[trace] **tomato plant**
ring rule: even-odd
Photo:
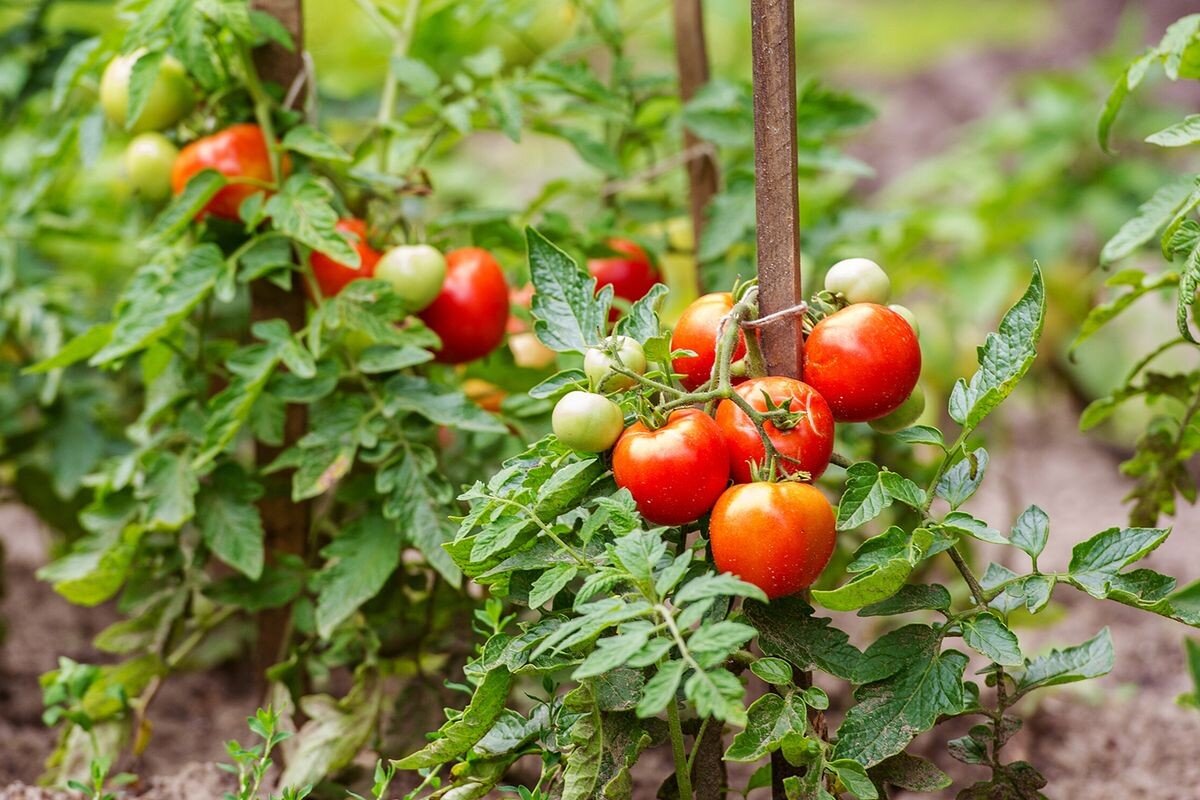
[[[754,422],[733,399],[722,400],[715,415],[729,453],[731,475],[736,483],[746,483],[752,481],[752,471],[757,468],[766,475],[773,465],[782,476],[802,472],[814,481],[824,473],[833,451],[834,441],[834,419],[827,402],[810,386],[794,379],[776,376],[749,379],[735,390],[742,403],[759,412],[784,408],[790,415],[764,422],[763,427],[773,452],[768,456],[762,437]]]
[[[190,180],[205,170],[214,170],[228,179],[203,207],[201,211],[229,220],[239,220],[239,208],[247,198],[262,194],[274,178],[269,146],[260,126],[252,123],[239,123],[190,143],[181,150],[172,169],[171,182],[173,192],[178,195],[183,192]],[[287,159],[282,162],[282,171],[287,173]]]
[[[698,299],[686,308],[672,331],[671,349],[689,352],[675,357],[672,362],[673,370],[682,376],[681,381],[686,388],[695,389],[708,382],[712,376],[721,324],[733,307],[733,295],[729,293],[712,293]],[[739,359],[746,354],[744,335],[739,330],[734,359]]]
[[[366,224],[363,220],[352,218],[339,219],[334,227],[336,231],[342,234],[355,253],[354,263],[340,261],[319,252],[312,253],[309,259],[313,277],[321,293],[327,297],[335,296],[350,282],[358,278],[373,278],[381,255],[369,245]]]
[[[637,244],[627,239],[611,238],[606,243],[607,247],[620,255],[588,259],[588,270],[597,280],[597,289],[611,285],[615,297],[627,303],[633,303],[645,296],[662,279],[644,250]],[[610,310],[610,320],[615,320],[621,311],[615,307]]]

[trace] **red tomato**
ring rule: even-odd
[[[612,285],[615,296],[631,303],[635,302],[645,296],[655,284],[661,282],[661,277],[644,250],[635,243],[626,239],[614,238],[607,241],[608,248],[627,257],[592,258],[588,262],[588,270],[597,280],[597,291],[607,285]],[[609,320],[614,322],[620,315],[621,311],[613,307],[609,314]]]
[[[783,474],[790,475],[803,471],[815,480],[825,471],[832,453],[834,441],[834,419],[827,401],[808,384],[786,377],[752,378],[735,389],[757,411],[767,411],[764,392],[772,398],[773,405],[804,414],[793,427],[781,431],[770,421],[763,423],[768,436],[781,457],[779,467]],[[715,417],[729,452],[731,473],[735,483],[747,483],[752,480],[751,465],[755,463],[765,466],[765,450],[761,437],[749,416],[730,400],[723,400],[719,405]]]
[[[365,222],[356,218],[345,218],[338,221],[335,227],[358,253],[360,258],[360,264],[358,268],[335,260],[322,253],[314,251],[310,254],[310,264],[313,274],[322,294],[327,297],[337,295],[347,284],[356,279],[372,277],[377,263],[382,255],[367,244],[367,231]]]
[[[694,390],[709,380],[715,362],[718,336],[722,319],[732,310],[734,304],[732,293],[712,293],[700,297],[685,309],[673,331],[671,341],[672,350],[691,350],[697,355],[675,358],[672,363],[673,371],[681,375],[680,382],[689,390]],[[740,331],[733,355],[734,360],[744,357],[746,352],[744,336]],[[732,382],[739,383],[746,378],[735,378]]]
[[[456,364],[478,359],[494,350],[503,340],[509,315],[509,290],[503,271],[487,250],[471,247],[451,251],[446,254],[447,275],[439,296],[418,316],[442,339],[442,346],[435,356],[439,362]]]
[[[899,314],[883,306],[870,303],[859,303],[847,307],[823,319],[814,327],[805,344],[804,379],[829,402],[836,421],[867,421],[887,415],[896,409],[909,397],[917,383],[921,369],[921,354],[917,338],[910,324]]]
[[[639,421],[628,427],[617,442],[613,452],[613,471],[616,484],[630,491],[642,516],[654,523],[662,525],[682,525],[697,520],[711,508],[729,483],[728,456],[718,427],[713,420],[698,409],[688,408],[672,412],[664,426],[652,431]]]
[[[233,125],[212,135],[198,139],[183,148],[174,164],[171,177],[172,191],[177,195],[182,192],[189,179],[205,169],[213,169],[231,179],[243,178],[258,182],[271,182],[273,178],[267,144],[261,129],[256,124],[245,123]],[[220,189],[202,211],[225,219],[237,220],[240,205],[250,195],[269,191],[256,183],[230,183]],[[285,177],[290,170],[289,160],[285,156],[281,162],[281,170]]]
[[[720,571],[732,573],[760,588],[772,599],[794,594],[812,585],[829,562],[835,546],[835,518],[830,504],[818,489],[808,484],[793,482],[772,483],[756,482],[733,486],[722,494],[712,511],[709,532],[713,560]]]

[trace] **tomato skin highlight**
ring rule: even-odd
[[[608,248],[625,256],[588,259],[588,272],[597,279],[597,291],[608,285],[613,287],[614,296],[633,303],[645,296],[654,285],[661,282],[661,276],[643,249],[635,243],[627,239],[613,238],[607,241]],[[609,314],[609,322],[615,321],[622,314],[618,308],[611,308]]]
[[[708,381],[715,363],[721,320],[731,312],[734,304],[732,293],[712,293],[701,297],[691,304],[682,314],[672,333],[671,342],[672,350],[686,349],[695,352],[697,356],[685,356],[672,359],[672,370],[680,375],[680,382],[691,392]],[[744,335],[740,330],[732,358],[737,360],[745,356],[746,350]],[[737,384],[746,378],[734,378],[733,383]]]
[[[469,247],[446,252],[447,274],[440,293],[419,316],[442,340],[442,346],[435,354],[436,360],[442,363],[458,364],[478,359],[494,350],[503,341],[509,316],[509,288],[503,272],[491,254],[481,248]]]
[[[847,307],[823,319],[814,327],[805,344],[804,380],[825,398],[833,412],[836,421],[863,422],[883,417],[895,410],[909,397],[917,383],[921,369],[921,353],[916,335],[909,323],[896,312],[878,304],[858,303]]]
[[[714,421],[698,409],[689,408],[673,411],[664,426],[652,431],[639,421],[628,427],[617,442],[613,452],[613,472],[617,485],[630,491],[642,516],[651,522],[662,525],[681,525],[693,522],[708,512],[728,485],[729,472],[727,451],[719,429]]]
[[[335,228],[359,254],[360,264],[358,268],[336,260],[320,252],[312,251],[309,259],[314,278],[323,296],[330,297],[337,295],[347,284],[356,279],[373,277],[376,265],[380,258],[380,253],[371,248],[367,241],[367,230],[365,222],[356,218],[343,218],[336,223]]]
[[[772,483],[755,482],[735,485],[722,494],[712,511],[709,532],[713,560],[719,571],[731,573],[759,587],[772,599],[794,594],[812,585],[827,565],[836,546],[835,518],[831,505],[819,490],[808,484],[793,482]]]
[[[229,178],[245,178],[268,183],[273,180],[269,153],[265,136],[257,124],[240,123],[192,142],[183,148],[172,169],[171,182],[173,193],[179,195],[192,177],[205,169],[213,169]],[[258,193],[272,193],[266,188],[250,183],[231,183],[219,189],[200,214],[209,213],[221,218],[235,221],[239,219],[239,209],[245,198]],[[281,179],[290,172],[290,162],[285,156],[281,161]]]
[[[772,376],[752,379],[739,386],[734,390],[758,411],[767,411],[767,404],[763,396],[764,391],[771,397],[774,405],[806,414],[792,429],[780,430],[770,420],[763,423],[769,438],[781,457],[778,465],[779,475],[793,475],[800,471],[807,472],[813,481],[823,474],[828,465],[834,446],[834,418],[827,402],[817,391],[807,384],[787,377]],[[754,462],[764,466],[765,449],[761,438],[750,417],[731,400],[724,400],[719,404],[715,417],[729,452],[731,476],[736,483],[748,483],[753,480],[751,466]]]

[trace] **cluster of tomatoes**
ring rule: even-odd
[[[559,400],[552,415],[553,430],[560,440],[577,451],[597,453],[610,450],[615,483],[630,492],[643,516],[652,523],[675,526],[692,524],[708,513],[710,545],[716,566],[762,588],[770,598],[788,595],[810,586],[828,563],[835,545],[835,514],[823,494],[810,483],[824,472],[832,458],[836,422],[871,422],[889,432],[910,426],[923,411],[924,399],[917,385],[922,362],[914,320],[904,307],[886,305],[891,284],[880,266],[863,258],[836,263],[826,275],[826,293],[841,308],[814,322],[805,341],[804,381],[781,376],[731,378],[732,390],[741,400],[723,397],[711,415],[698,406],[718,383],[719,339],[735,305],[729,293],[703,295],[685,310],[671,334],[672,376],[691,394],[667,395],[655,414],[658,425],[639,418],[627,426],[622,408],[609,396],[642,384],[648,363],[640,342],[618,335],[586,353],[584,367],[592,391],[573,391]],[[729,360],[741,361],[745,356],[747,330],[741,330]],[[762,416],[755,420],[746,411],[747,406]]]

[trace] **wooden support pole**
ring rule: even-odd
[[[704,29],[702,0],[674,0],[674,21],[677,65],[679,73],[681,98],[686,104],[710,78],[708,55]],[[695,238],[699,241],[705,222],[705,208],[718,189],[718,170],[715,160],[708,151],[699,152],[703,144],[691,132],[684,130],[684,151],[691,154],[686,163],[689,185],[690,210]]]
[[[803,300],[801,280],[796,111],[796,66],[794,24],[794,0],[751,0],[753,63],[757,237],[760,317],[794,307]],[[761,344],[769,374],[801,378],[803,370],[802,315],[783,316],[762,331]],[[772,797],[777,800],[785,799],[784,779],[799,772],[777,751],[772,754]],[[823,737],[825,729],[823,714],[812,712],[811,724]],[[802,687],[811,686],[811,673],[797,673],[796,684]]]
[[[267,558],[282,554],[305,555],[311,521],[309,503],[291,501],[292,470],[274,474],[266,483],[266,493],[258,503],[264,527]],[[262,81],[279,84],[286,93],[304,69],[302,0],[253,0],[253,7],[277,18],[296,44],[293,52],[272,41],[255,51],[254,58],[255,67]],[[306,320],[306,301],[301,282],[297,279],[290,290],[284,290],[267,280],[261,279],[251,283],[251,318],[254,322],[272,319],[284,319],[293,331],[302,329]],[[290,608],[266,610],[260,614],[255,666],[258,679],[263,681],[265,670],[282,657],[289,631]],[[307,429],[306,406],[294,404],[286,408],[283,445],[278,448],[258,443],[256,462],[261,466],[268,464],[305,434]]]

